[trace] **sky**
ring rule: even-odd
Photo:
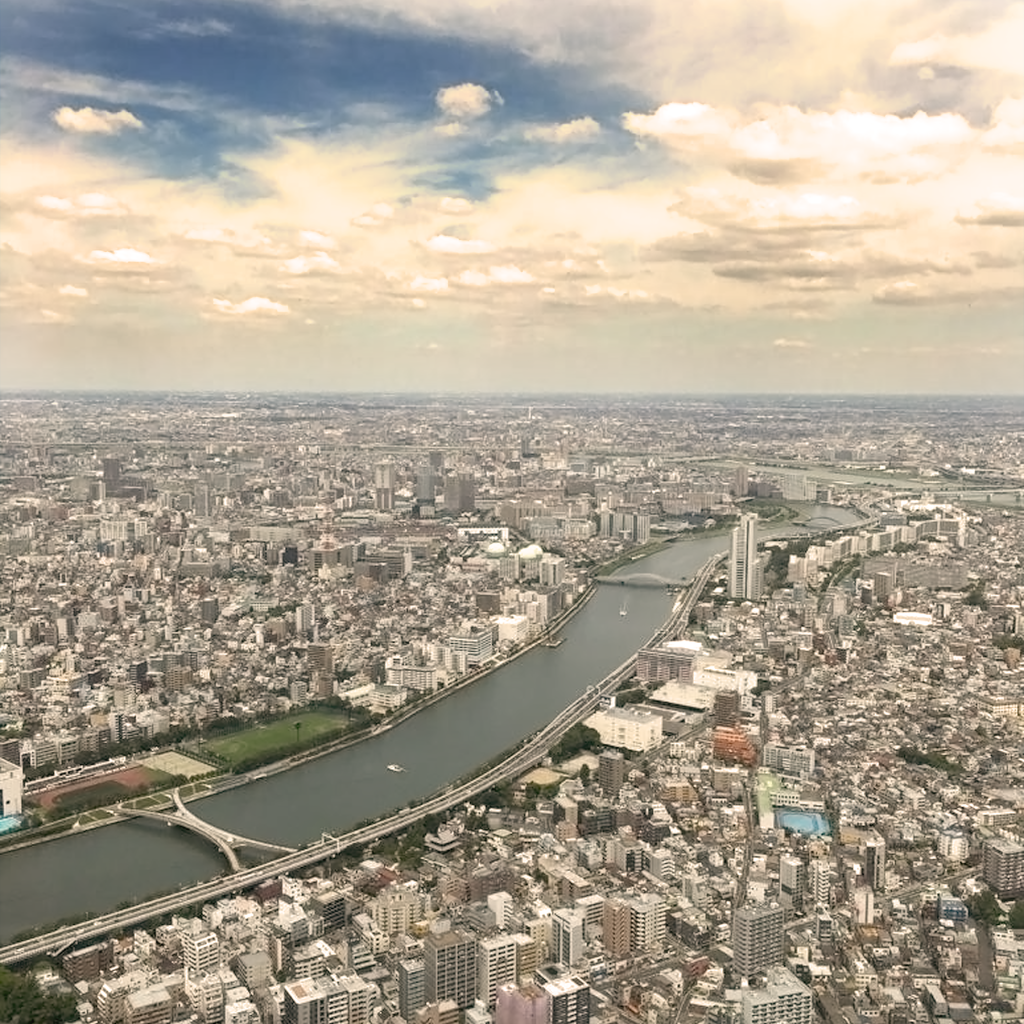
[[[3,0],[0,20],[0,388],[319,391],[773,393],[1024,393],[1024,3],[991,0],[135,0]]]

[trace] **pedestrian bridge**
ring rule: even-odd
[[[682,587],[686,585],[687,580],[668,578],[654,573],[635,573],[624,575],[595,577],[597,583],[604,585],[638,587]]]
[[[187,829],[199,835],[217,847],[224,855],[228,862],[232,872],[238,872],[242,867],[236,851],[240,848],[260,849],[279,854],[291,853],[295,852],[295,848],[237,835],[206,822],[188,809],[181,798],[179,790],[175,789],[172,793],[175,809],[168,812],[140,809],[118,805],[118,811],[123,814],[162,821],[169,825],[176,825]]]

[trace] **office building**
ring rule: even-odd
[[[812,1024],[814,1017],[812,991],[784,967],[772,967],[767,970],[767,981],[764,988],[746,988],[741,991],[742,1024]]]
[[[784,946],[783,942],[785,917],[783,907],[774,903],[762,903],[739,907],[733,915],[732,938],[735,973],[748,978],[783,962]]]
[[[288,982],[283,987],[283,1003],[282,1024],[365,1024],[369,1019],[374,986],[352,974],[336,978],[305,979]]]
[[[391,511],[394,507],[394,502],[396,478],[395,464],[388,462],[377,464],[374,468],[374,500],[375,508],[382,511]]]
[[[469,472],[452,472],[445,478],[444,487],[444,506],[447,511],[458,514],[475,511],[475,486],[473,474]]]
[[[598,775],[598,783],[603,795],[610,800],[616,800],[625,778],[625,758],[621,751],[613,750],[604,750],[599,754]]]
[[[397,968],[397,976],[399,995],[399,1013],[406,1022],[412,1020],[413,1014],[425,1005],[425,965],[423,960],[418,958],[410,958],[399,961]]]
[[[829,862],[823,859],[811,860],[808,872],[810,894],[815,905],[826,908],[831,906],[831,868]]]
[[[813,775],[815,768],[815,754],[813,748],[801,747],[788,747],[773,743],[766,743],[762,753],[762,761],[763,765],[783,774],[805,777]]]
[[[662,736],[663,720],[660,715],[630,707],[613,707],[599,711],[586,720],[586,725],[597,730],[604,745],[640,752],[651,749],[659,744]]]
[[[81,981],[94,981],[100,978],[101,973],[110,969],[114,962],[114,943],[110,939],[65,954],[62,961],[63,974],[68,983],[73,985]]]
[[[173,1001],[166,987],[161,983],[127,994],[124,1001],[124,1024],[169,1024],[172,1019]]]
[[[469,626],[449,635],[447,639],[447,646],[453,653],[465,655],[466,663],[470,665],[480,664],[493,656],[497,632],[496,626],[489,624],[470,624]]]
[[[182,948],[186,982],[192,977],[218,970],[220,966],[220,948],[219,939],[216,933],[198,927],[182,936]]]
[[[660,950],[665,941],[667,908],[662,897],[652,893],[644,893],[626,900],[630,915],[630,951],[643,951]]]
[[[589,1024],[590,1016],[590,987],[577,976],[567,974],[545,980],[541,986],[547,993],[550,999],[550,1007],[549,1024]],[[549,972],[542,970],[537,974],[541,977],[549,976]]]
[[[552,913],[551,918],[552,935],[551,942],[551,953],[554,960],[566,966],[571,966],[583,957],[584,949],[584,934],[585,916],[580,909],[560,908]]]
[[[780,886],[781,902],[784,908],[792,912],[793,916],[798,916],[802,913],[804,904],[804,893],[806,886],[806,866],[801,858],[796,856],[782,855],[780,859]]]
[[[693,683],[694,661],[701,649],[701,644],[693,641],[677,640],[665,643],[657,647],[643,648],[637,653],[637,678],[644,682],[662,682],[677,681],[683,683]]]
[[[424,941],[424,958],[425,972],[424,991],[426,1004],[452,999],[462,1010],[472,1005],[476,997],[477,987],[477,956],[476,943],[472,937],[459,931],[448,931],[439,933],[431,932]]]
[[[479,1000],[489,1008],[495,1008],[499,987],[517,981],[517,965],[518,943],[514,935],[499,935],[480,940],[478,947],[478,962],[477,971]]]
[[[24,782],[24,772],[21,766],[11,761],[0,759],[0,818],[22,814],[22,805]]]
[[[886,858],[886,847],[885,840],[880,836],[875,836],[865,840],[861,851],[864,858],[864,871],[866,882],[876,892],[884,892],[885,888]]]
[[[622,899],[607,899],[604,904],[603,911],[603,943],[610,956],[619,959],[626,957],[631,951],[631,932],[630,927],[631,915],[629,905]]]
[[[551,998],[547,991],[533,982],[519,986],[512,984],[500,986],[497,995],[494,1024],[549,1024],[550,1018]]]
[[[757,551],[758,532],[757,527],[758,520],[756,514],[742,514],[739,523],[732,533],[729,576],[729,597],[736,599],[755,601],[760,599],[763,587],[763,571]]]
[[[738,690],[720,690],[715,694],[714,703],[714,726],[729,727],[737,727],[740,721],[741,701]]]
[[[994,838],[984,841],[983,848],[982,874],[986,883],[1000,899],[1016,899],[1024,896],[1024,845],[1006,839]]]
[[[955,863],[959,863],[965,860],[969,851],[969,843],[963,830],[950,828],[940,832],[938,838],[938,851],[941,856]]]

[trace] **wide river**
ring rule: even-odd
[[[564,707],[628,657],[665,621],[675,597],[660,588],[602,586],[583,610],[561,630],[566,642],[554,649],[540,647],[377,737],[281,773],[197,802],[191,808],[203,818],[234,833],[295,846],[319,838],[323,831],[340,832],[365,819],[374,819],[445,787],[547,723]],[[24,930],[85,912],[105,912],[122,903],[205,880],[226,870],[222,856],[202,839],[183,830],[136,819],[0,855],[0,944]],[[683,540],[620,571],[622,575],[640,571],[687,579],[713,554],[728,548],[728,534]],[[855,512],[832,506],[807,506],[811,525],[825,529],[858,521]],[[392,761],[406,766],[403,774],[386,771]],[[625,597],[628,615],[619,614]]]

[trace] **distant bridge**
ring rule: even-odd
[[[118,809],[120,813],[162,821],[170,825],[177,825],[194,832],[216,846],[224,855],[228,862],[232,872],[238,872],[242,867],[235,849],[245,847],[265,850],[280,854],[296,852],[294,848],[237,835],[217,827],[203,820],[188,809],[183,802],[177,787],[172,794],[176,810],[169,812],[157,811],[127,807],[120,804]]]
[[[823,514],[819,514],[804,520],[792,523],[796,526],[816,527],[820,524],[833,524],[837,526],[842,526],[847,525],[840,520],[832,516]],[[853,525],[862,525],[858,523]]]
[[[627,586],[636,587],[682,587],[686,585],[686,581],[682,579],[674,579],[651,573],[634,573],[622,576],[600,576],[595,578],[596,582],[603,585]]]

